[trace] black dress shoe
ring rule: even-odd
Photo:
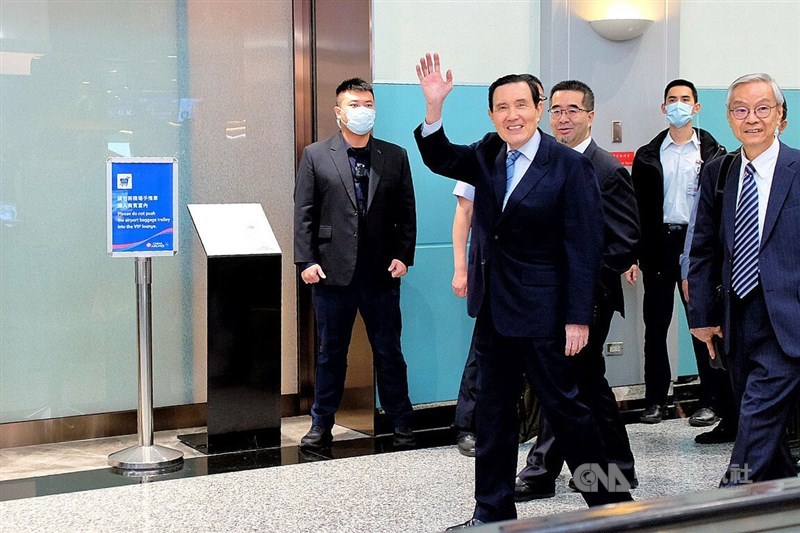
[[[689,419],[690,426],[697,427],[705,427],[715,425],[719,420],[719,418],[711,408],[703,407],[694,412]]]
[[[458,439],[458,449],[461,454],[468,457],[475,457],[475,453],[476,438],[474,434],[470,433],[462,434]]]
[[[300,440],[300,448],[312,450],[319,450],[331,447],[333,438],[330,428],[324,428],[318,425],[312,425],[308,433]]]
[[[472,518],[463,523],[448,527],[445,531],[464,529],[479,526],[485,523],[475,518]]]
[[[667,414],[667,406],[652,405],[645,409],[639,420],[644,423],[649,423],[651,424],[660,423]]]
[[[415,447],[417,443],[412,430],[410,428],[400,427],[394,429],[393,436],[393,449],[411,449]]]
[[[538,499],[550,498],[555,496],[555,481],[535,478],[531,481],[526,482],[516,477],[514,493],[514,502],[523,502]]]
[[[718,424],[715,428],[709,431],[701,433],[695,436],[695,442],[699,444],[714,444],[734,442],[736,437],[736,431],[726,426],[723,421]]]

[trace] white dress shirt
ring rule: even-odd
[[[752,163],[756,171],[754,176],[758,194],[758,218],[759,240],[763,235],[763,229],[773,176],[779,152],[780,144],[776,137],[769,148],[753,160],[749,161],[742,149],[742,162],[738,180],[738,186],[737,209],[741,196],[745,169],[748,163]]]
[[[668,132],[660,148],[660,159],[663,171],[664,185],[663,222],[667,224],[689,224],[696,197],[699,181],[699,175],[702,162],[700,151],[700,143],[695,130],[690,141],[684,144],[677,144]]]

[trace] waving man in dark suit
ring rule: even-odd
[[[400,279],[413,263],[416,237],[415,199],[407,153],[402,147],[371,137],[375,115],[373,87],[361,78],[345,80],[336,90],[337,105],[334,109],[341,133],[306,147],[300,161],[295,187],[294,258],[305,284],[311,284],[319,341],[315,380],[315,400],[312,409],[312,427],[301,441],[301,447],[312,449],[328,448],[332,441],[331,429],[343,394],[347,364],[347,355],[356,313],[360,311],[373,352],[381,405],[394,424],[394,446],[406,448],[415,445],[411,425],[412,408],[408,394],[407,367],[401,350]]]
[[[478,392],[476,402],[476,507],[472,518],[457,528],[515,518],[514,491],[517,450],[516,403],[525,369],[556,437],[563,443],[566,460],[573,472],[587,463],[609,472],[604,446],[591,411],[577,400],[576,376],[569,360],[586,345],[593,312],[593,296],[601,261],[603,234],[602,209],[597,181],[589,159],[537,131],[541,115],[538,90],[530,75],[509,75],[496,80],[489,88],[489,115],[497,130],[470,146],[454,145],[447,139],[441,124],[443,104],[453,85],[451,72],[442,78],[438,53],[421,59],[417,71],[426,101],[425,122],[414,132],[424,163],[436,173],[474,185],[473,242],[470,251],[468,310],[476,319],[476,358],[478,365]],[[582,494],[590,506],[631,499],[628,491],[611,492],[603,485]]]

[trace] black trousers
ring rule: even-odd
[[[662,227],[666,235],[665,244],[656,256],[654,264],[648,264],[643,274],[644,295],[643,304],[643,317],[645,326],[644,343],[645,396],[647,405],[666,405],[671,378],[671,373],[667,347],[667,334],[673,316],[674,296],[676,288],[680,289],[680,256],[682,252],[686,234],[685,227],[670,230],[666,225]],[[735,412],[733,404],[729,378],[724,371],[710,368],[708,351],[704,343],[692,337],[693,349],[700,379],[699,394],[700,407],[712,407],[720,416],[729,418]],[[686,303],[682,291],[678,290],[685,309]]]
[[[460,384],[455,411],[454,427],[458,430],[460,435],[466,433],[475,433],[475,402],[477,394],[477,363],[475,353],[475,332],[474,329],[467,358],[463,372]]]
[[[575,358],[579,398],[591,410],[605,444],[609,461],[616,464],[629,479],[635,475],[634,460],[627,432],[619,411],[616,399],[605,376],[606,370],[603,347],[609,331],[614,311],[607,301],[600,301],[596,307],[595,323],[590,327],[588,344]],[[546,417],[542,417],[536,442],[527,456],[526,465],[517,476],[524,481],[531,482],[540,480],[553,482],[559,475],[565,462],[564,448],[556,438]]]
[[[476,432],[475,493],[476,505],[473,517],[485,522],[490,522],[516,518],[516,509],[513,498],[518,450],[518,421],[516,403],[522,388],[522,373],[527,372],[534,392],[540,400],[544,416],[549,420],[556,438],[562,443],[566,461],[572,471],[591,463],[608,473],[608,461],[600,432],[589,408],[579,401],[572,359],[564,355],[564,337],[509,337],[499,334],[494,327],[489,306],[485,304],[476,321],[476,358],[478,366],[478,381],[476,407]],[[589,506],[631,500],[630,493],[626,491],[610,492],[602,485],[594,492],[581,493]]]
[[[312,287],[313,302],[316,316],[319,347],[316,363],[315,380],[315,400],[311,410],[313,424],[328,428],[332,427],[343,395],[346,376],[348,352],[357,310],[361,313],[372,349],[379,398],[381,406],[392,420],[395,428],[412,426],[413,411],[408,392],[407,367],[401,348],[401,334],[400,287],[376,287],[358,278],[351,285],[344,287],[330,287],[317,284]]]

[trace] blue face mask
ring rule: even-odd
[[[345,109],[344,113],[347,118],[347,122],[345,125],[348,129],[357,135],[365,135],[373,129],[376,113],[374,109],[362,106]]]
[[[681,127],[683,126],[692,120],[692,111],[694,106],[681,102],[675,102],[665,106],[668,121],[675,127]]]

